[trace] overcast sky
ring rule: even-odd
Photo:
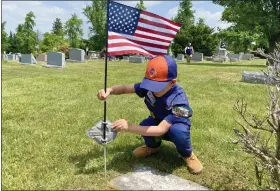
[[[28,12],[33,11],[35,15],[36,19],[35,18],[36,25],[35,30],[39,30],[41,33],[48,32],[52,29],[52,24],[56,18],[60,18],[64,24],[71,16],[71,14],[75,13],[83,20],[83,24],[84,38],[87,38],[89,33],[87,19],[82,13],[83,9],[87,5],[92,3],[89,1],[2,1],[2,21],[7,21],[6,28],[6,32],[14,32],[19,23],[23,23],[25,16]],[[226,28],[231,24],[220,21],[221,15],[224,9],[224,8],[218,5],[212,3],[212,1],[193,1],[193,5],[194,13],[196,20],[200,17],[205,19],[206,24],[212,27]],[[166,18],[170,18],[176,15],[178,9],[179,1],[144,1],[145,7],[146,5],[148,11],[155,13]],[[121,3],[131,6],[135,6],[138,1],[121,1]]]

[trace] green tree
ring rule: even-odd
[[[8,43],[9,45],[7,51],[8,52],[15,52],[15,47],[13,46],[14,44],[13,34],[11,30],[8,38],[7,36]]]
[[[248,32],[246,31],[240,31],[231,27],[230,28],[223,30],[222,30],[218,33],[218,37],[227,44],[227,49],[230,50],[234,51],[235,53],[244,52],[249,52],[249,50],[254,49],[258,48],[256,47],[261,47],[266,48],[266,45],[263,44],[263,35],[261,34]],[[256,43],[256,45],[252,45],[252,41]]]
[[[12,33],[10,30],[10,34],[8,38],[8,43],[9,45],[7,49],[8,54],[10,52],[16,53],[20,52],[21,49],[20,48],[23,48],[23,44],[22,42],[21,47],[19,47],[17,40],[17,37],[15,33]]]
[[[184,0],[180,2],[178,11],[177,15],[173,19],[174,21],[182,24],[184,26],[181,26],[185,29],[193,25],[194,23],[194,11],[192,9],[192,4],[191,0]]]
[[[70,47],[68,43],[66,42],[63,43],[57,46],[56,50],[59,52],[61,52],[65,53],[65,58],[69,58],[69,51]]]
[[[1,41],[2,53],[5,51],[7,51],[9,47],[8,36],[8,35],[5,30],[5,28],[6,22],[2,22],[1,25]]]
[[[46,52],[57,51],[59,47],[66,43],[66,42],[63,37],[63,36],[58,35],[51,33],[47,32],[45,33],[44,34],[44,38],[40,44],[40,45],[41,52]]]
[[[190,27],[189,31],[190,33],[191,38],[190,41],[194,47],[195,51],[203,53],[206,56],[211,56],[215,50],[218,43],[218,39],[216,34],[214,34],[215,29],[210,27],[209,26],[205,24],[203,19],[199,18],[199,20],[197,24]]]
[[[35,49],[36,39],[36,33],[33,29],[35,25],[36,25],[34,19],[35,21],[35,16],[33,12],[32,11],[28,13],[25,18],[25,21],[22,27],[23,30],[22,30],[24,42],[23,46],[23,50],[21,50],[21,53],[35,53],[36,47]]]
[[[91,41],[88,39],[82,39],[82,43],[80,44],[79,48],[82,49],[86,50],[87,46],[89,50],[94,50],[92,48]]]
[[[68,39],[68,41],[71,47],[76,48],[74,47],[79,47],[83,34],[82,26],[83,22],[82,19],[78,18],[76,14],[74,13],[70,19],[66,22],[65,27],[65,34],[67,35]]]
[[[23,32],[23,24],[19,24],[16,29],[16,32]]]
[[[136,4],[136,8],[142,10],[146,10],[146,6],[145,8],[143,0],[141,0]]]
[[[214,28],[212,28],[205,24],[203,19],[199,18],[199,20],[196,24],[189,27],[188,30],[183,30],[174,38],[174,42],[171,47],[174,54],[175,56],[179,53],[184,53],[184,49],[190,42],[193,45],[195,52],[200,52],[204,54],[206,56],[211,56],[215,50],[218,43],[218,39],[216,34],[214,32]]]
[[[101,50],[105,45],[106,35],[106,31],[105,27],[106,23],[106,1],[99,1],[93,0],[91,4],[91,5],[86,6],[83,10],[83,14],[87,17],[88,21],[87,22],[91,24],[91,27],[89,27],[90,33],[90,40],[94,42],[95,43],[91,43],[93,47],[94,50]]]
[[[11,45],[13,47],[12,49],[13,51],[11,52],[18,52],[23,53],[24,49],[25,34],[24,33],[23,24],[19,24],[17,28],[16,29],[16,34],[14,35],[13,42]]]
[[[63,25],[60,19],[58,18],[57,17],[53,24],[52,31],[52,33],[60,36],[64,36]]]
[[[184,0],[180,2],[178,12],[177,14],[172,20],[178,23],[181,23],[182,25],[181,29],[180,30],[176,35],[171,46],[172,52],[173,52],[175,56],[179,53],[183,53],[184,51],[185,46],[192,40],[192,37],[190,33],[190,27],[194,25],[194,12],[192,9],[192,5],[191,0]]]
[[[97,47],[95,39],[94,41],[94,36],[91,36],[88,41],[87,46],[89,49],[90,50],[102,50],[98,48]]]
[[[280,20],[280,5],[279,0],[248,0],[244,1],[244,0],[240,1],[232,0],[213,0],[213,2],[220,5],[226,7],[222,15],[222,20],[232,23],[238,30],[243,31],[254,33],[254,32],[262,34],[263,38],[268,39],[269,47],[269,52],[273,52],[276,46],[276,42],[280,42],[280,26],[279,28]]]

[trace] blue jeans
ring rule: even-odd
[[[190,128],[191,127],[186,124],[181,123],[178,123],[171,125],[167,133],[166,133],[160,137],[148,136],[141,136],[144,138],[146,146],[150,147],[151,148],[156,148],[160,146],[161,145],[161,141],[162,139],[173,142],[174,143],[179,154],[183,157],[187,157],[191,156],[192,150],[190,134]],[[148,118],[143,120],[140,124],[142,126],[154,126],[158,125],[160,121],[159,122],[150,116]]]

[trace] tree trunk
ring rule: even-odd
[[[278,129],[277,135],[276,150],[276,157],[279,161],[280,159],[280,129]]]
[[[269,40],[269,44],[268,53],[273,53],[275,48],[276,48],[276,43],[279,43],[280,41],[280,33],[278,33],[272,36],[270,36]],[[266,65],[273,65],[273,61],[270,59],[268,59]]]
[[[269,41],[269,50],[268,48],[269,53],[275,52],[274,51],[274,50],[276,47],[276,43],[279,43],[280,41],[280,33],[277,33],[277,34],[270,36]]]
[[[280,187],[280,169],[276,168],[272,170],[273,174],[273,179],[275,183],[278,187],[279,189]],[[276,135],[277,140],[276,141],[276,159],[280,160],[280,129],[278,129],[278,131]]]

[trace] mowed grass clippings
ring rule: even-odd
[[[259,116],[264,116],[266,112],[266,86],[241,82],[242,71],[259,71],[265,69],[265,60],[254,60],[234,64],[226,63],[222,64],[212,63],[193,63],[189,65],[182,63],[178,63],[178,82],[186,91],[193,112],[191,132],[194,151],[204,165],[204,172],[200,175],[191,175],[188,171],[183,160],[179,156],[173,144],[168,142],[163,142],[161,152],[149,158],[141,159],[134,158],[130,151],[144,143],[140,135],[125,133],[119,133],[117,139],[107,146],[107,178],[104,177],[104,165],[103,146],[98,145],[87,137],[86,130],[90,128],[97,122],[103,119],[103,113],[104,103],[98,100],[96,96],[98,90],[104,87],[104,61],[95,61],[83,63],[69,63],[64,69],[48,68],[42,67],[42,63],[35,65],[21,65],[15,62],[2,63],[2,189],[36,190],[45,189],[49,190],[106,189],[112,189],[109,184],[110,179],[133,170],[138,165],[147,165],[152,167],[198,183],[212,189],[257,189],[257,184],[254,173],[253,160],[243,153],[237,145],[232,144],[231,139],[235,139],[233,128],[238,127],[234,119],[238,117],[237,113],[233,110],[233,106],[238,98],[244,97],[248,103],[250,111]],[[139,123],[150,114],[141,99],[136,95],[110,96],[107,102],[107,119],[111,121],[123,118],[132,123]],[[108,63],[108,87],[117,84],[133,84],[141,81],[144,76],[146,64],[135,64],[124,62],[115,61]]]

